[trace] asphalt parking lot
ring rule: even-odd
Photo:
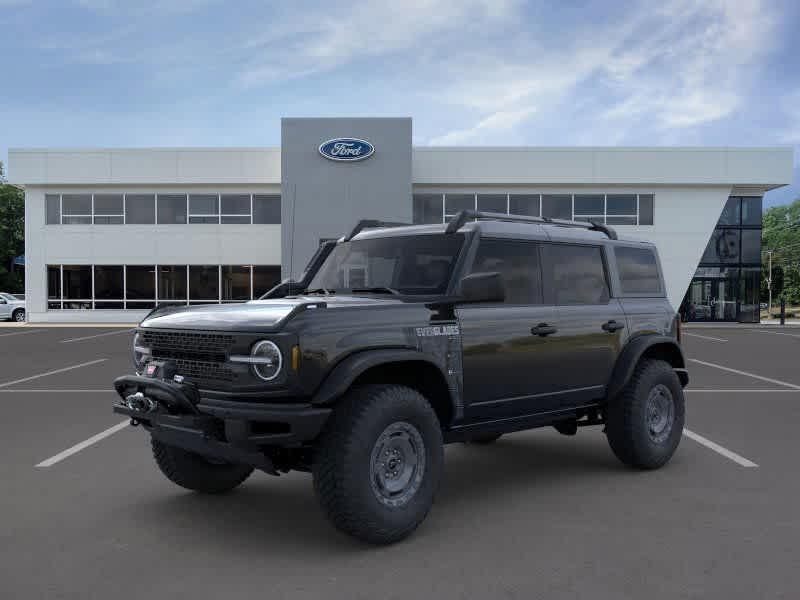
[[[144,431],[126,426],[111,411],[113,377],[130,371],[130,330],[109,328],[43,328],[0,328],[0,454],[0,598],[25,598],[361,598],[796,598],[800,583],[800,528],[797,427],[800,422],[800,329],[699,328],[687,330],[684,342],[691,380],[687,397],[687,433],[670,465],[656,472],[633,472],[616,462],[599,428],[586,428],[570,439],[547,429],[508,435],[491,448],[454,444],[447,448],[445,477],[435,508],[414,536],[392,547],[371,548],[335,532],[317,508],[308,474],[295,473],[277,478],[258,473],[228,496],[202,496],[175,487],[156,470]]]

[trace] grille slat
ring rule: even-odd
[[[226,334],[186,332],[150,331],[142,331],[142,344],[151,349],[152,357],[157,360],[171,360],[176,364],[177,372],[195,383],[231,383],[235,378],[235,374],[226,363],[227,357],[234,342],[234,336]]]

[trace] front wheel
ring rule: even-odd
[[[12,316],[12,320],[16,322],[24,322],[25,320],[25,310],[23,309],[18,309],[14,311]]]
[[[222,493],[232,490],[246,480],[253,471],[253,467],[213,461],[202,456],[161,442],[151,438],[152,451],[156,462],[163,474],[172,482],[182,487],[195,491],[214,494]]]
[[[625,464],[642,469],[653,469],[661,467],[669,461],[681,440],[685,417],[684,396],[680,382],[671,365],[664,361],[644,359],[638,364],[632,377],[620,394],[609,402],[607,414],[606,432],[609,444],[617,457]]]
[[[326,515],[339,530],[369,543],[384,544],[396,542],[411,534],[424,519],[432,506],[441,476],[443,461],[443,441],[438,418],[428,401],[417,391],[401,385],[366,385],[351,390],[337,405],[317,444],[313,467],[314,486],[319,501]]]

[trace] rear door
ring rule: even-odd
[[[563,392],[560,396],[562,408],[590,403],[603,396],[605,388],[627,335],[625,314],[618,299],[612,298],[606,259],[602,245],[566,243],[549,243],[542,246],[542,259],[546,302],[554,303],[557,314],[558,336],[553,339],[557,346],[554,350],[559,356],[563,381]]]
[[[0,319],[10,318],[10,305],[6,298],[0,295]]]
[[[481,238],[470,272],[498,272],[503,275],[506,286],[506,302],[465,304],[458,306],[457,311],[462,338],[464,390],[467,418],[471,421],[482,421],[516,416],[551,410],[558,407],[559,398],[552,395],[560,381],[559,366],[550,351],[556,331],[554,327],[556,316],[555,307],[543,304],[539,242],[507,239]]]

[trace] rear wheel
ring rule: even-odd
[[[25,320],[25,310],[23,309],[17,309],[13,312],[12,316],[12,320],[16,322],[24,322]]]
[[[221,462],[215,462],[200,455],[151,439],[153,454],[157,464],[164,475],[172,482],[182,487],[192,490],[205,493],[221,493],[229,491],[236,487],[246,480],[253,471],[252,467]]]
[[[439,421],[429,402],[417,391],[401,385],[366,385],[351,390],[337,405],[320,438],[316,448],[313,468],[314,486],[319,501],[328,518],[341,531],[370,543],[385,544],[398,541],[411,534],[424,519],[432,506],[439,483],[443,462],[443,442]]]
[[[643,469],[653,469],[661,467],[673,456],[682,436],[685,414],[683,391],[679,380],[672,367],[665,361],[644,359],[638,364],[630,381],[619,395],[608,403],[606,434],[613,452],[624,464]]]

